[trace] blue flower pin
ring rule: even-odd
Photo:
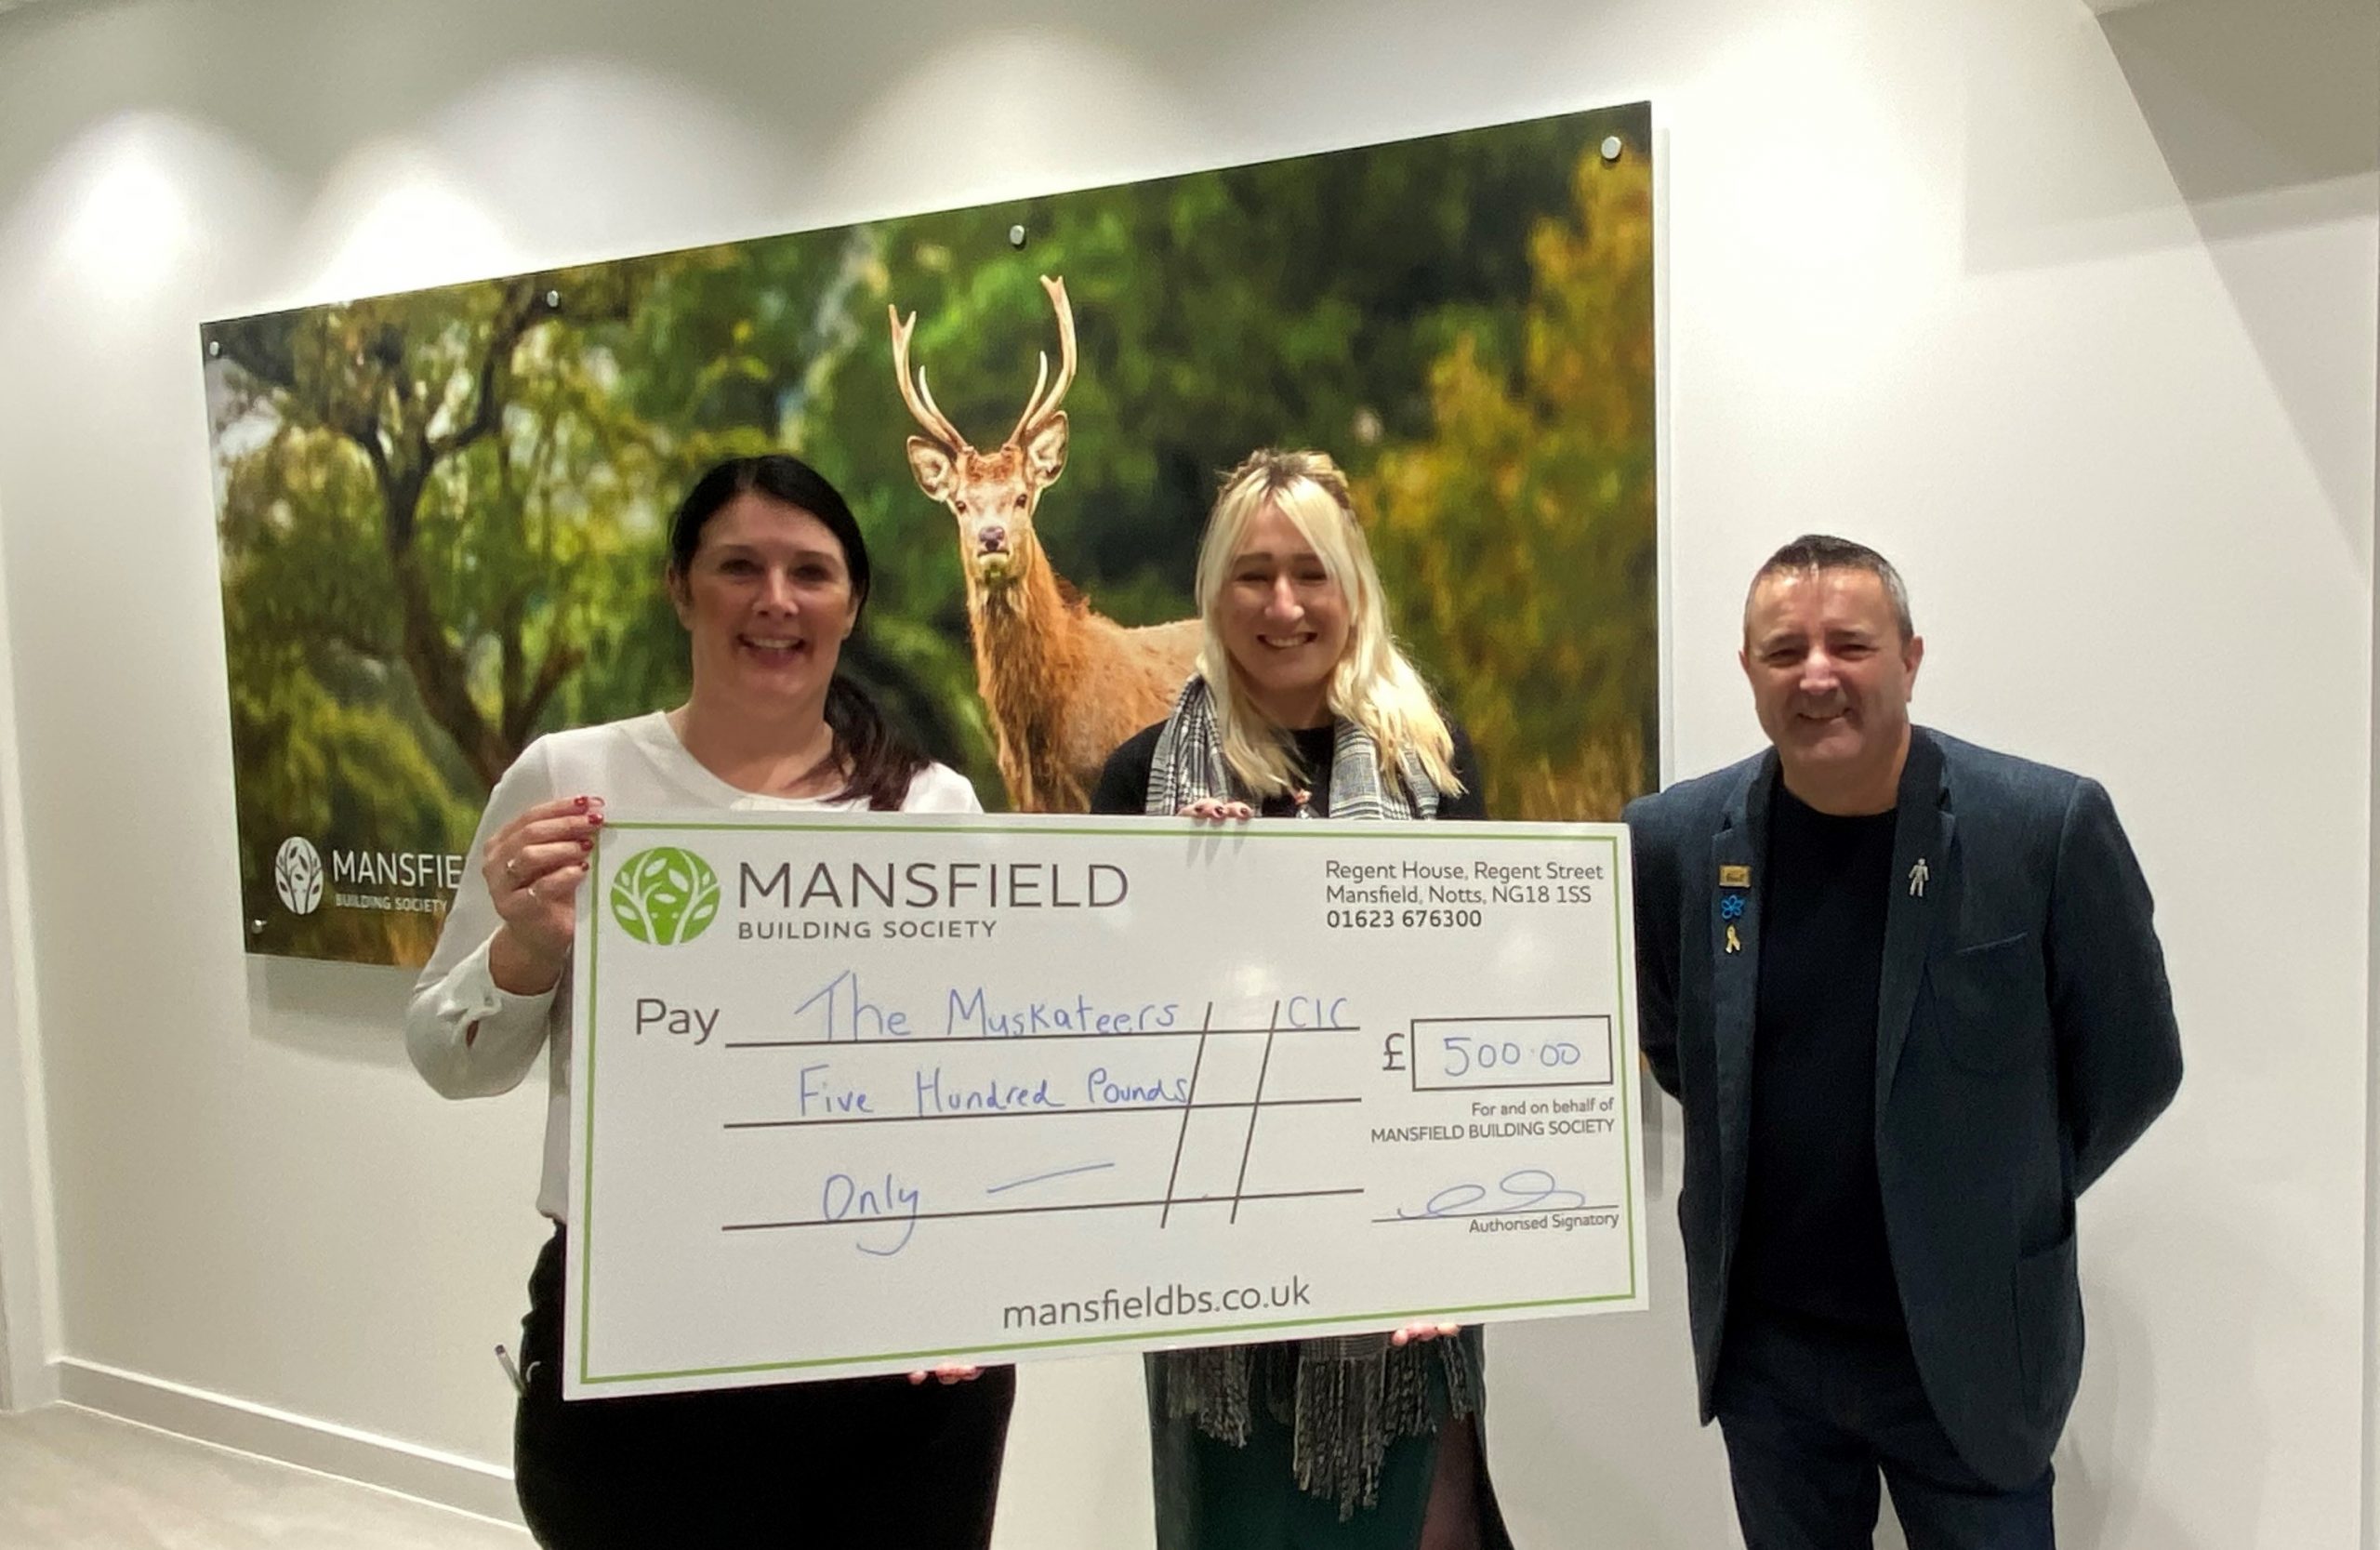
[[[1732,922],[1740,919],[1745,911],[1745,901],[1742,895],[1731,894],[1721,900],[1718,909],[1723,921]]]

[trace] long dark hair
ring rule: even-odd
[[[872,568],[862,530],[843,497],[828,480],[800,459],[782,453],[727,459],[707,471],[690,488],[672,518],[669,539],[672,577],[688,576],[707,522],[740,495],[756,493],[811,514],[828,529],[841,549],[855,602],[854,625],[865,608],[872,582]],[[828,685],[823,714],[832,735],[832,758],[849,775],[832,801],[865,799],[869,809],[892,812],[902,808],[912,781],[928,762],[921,753],[892,731],[866,693],[838,671]]]

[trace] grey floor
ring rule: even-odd
[[[520,1530],[351,1483],[174,1437],[67,1405],[22,1414],[0,1414],[0,1545],[12,1550],[526,1550],[530,1540]]]

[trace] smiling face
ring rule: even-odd
[[[829,528],[808,511],[755,490],[734,497],[705,523],[692,562],[670,578],[670,592],[692,643],[694,693],[787,705],[823,699],[843,643],[856,623],[859,608],[843,549]]]
[[[1351,611],[1344,592],[1305,535],[1268,499],[1249,522],[1217,597],[1215,623],[1241,683],[1261,710],[1279,725],[1293,728],[1319,725],[1327,717],[1329,682],[1348,647]]]
[[[1883,812],[1892,807],[1910,737],[1908,708],[1923,653],[1923,638],[1903,638],[1894,603],[1881,577],[1867,570],[1844,567],[1775,573],[1758,579],[1747,603],[1744,648],[1739,655],[1762,728],[1778,751],[1787,788],[1819,811],[1842,814]]]

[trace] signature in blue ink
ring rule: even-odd
[[[1406,1220],[1469,1217],[1540,1211],[1584,1208],[1587,1199],[1580,1192],[1560,1186],[1551,1172],[1541,1168],[1518,1169],[1505,1175],[1494,1191],[1480,1184],[1458,1184],[1440,1190],[1418,1212],[1399,1207],[1397,1217]]]
[[[888,1258],[904,1249],[914,1234],[921,1201],[921,1191],[916,1186],[903,1183],[888,1171],[879,1187],[873,1180],[863,1186],[847,1173],[838,1172],[828,1175],[822,1190],[821,1214],[827,1221],[853,1220],[869,1224],[899,1222],[900,1237],[888,1247],[871,1247],[864,1234],[854,1244],[860,1252]]]

